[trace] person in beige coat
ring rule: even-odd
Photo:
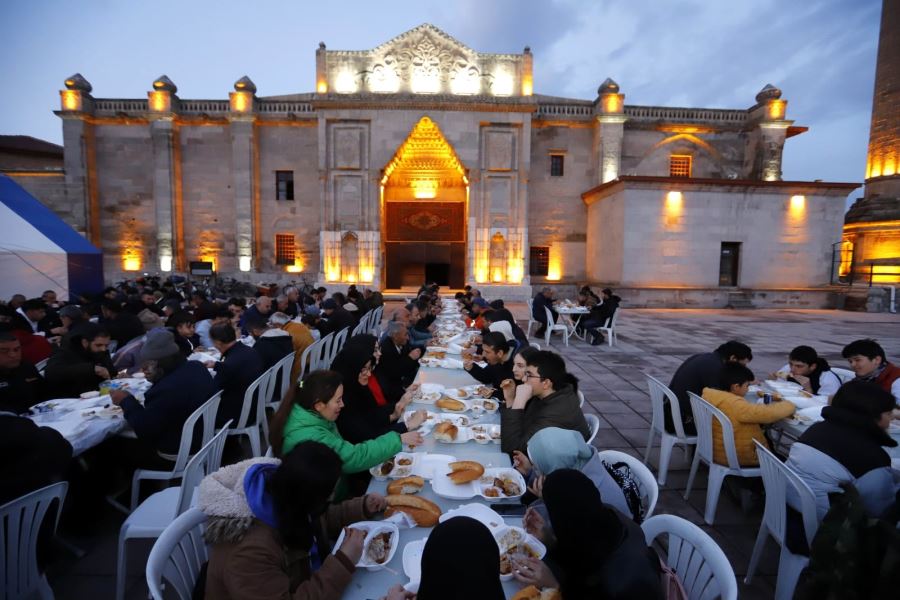
[[[365,531],[349,528],[339,549],[331,554],[331,543],[342,527],[368,519],[385,509],[385,498],[374,493],[330,506],[328,500],[341,474],[341,460],[333,450],[317,442],[302,442],[281,459],[256,458],[228,466],[205,478],[199,486],[199,507],[208,517],[206,539],[210,549],[204,597],[217,600],[339,600],[349,584],[362,553]]]
[[[720,389],[704,388],[702,396],[705,400],[723,412],[728,417],[732,424],[738,461],[741,467],[758,467],[758,459],[755,451],[754,440],[767,444],[761,425],[774,423],[781,419],[792,415],[795,411],[795,405],[788,401],[776,401],[768,405],[749,402],[745,399],[750,384],[754,379],[753,372],[745,366],[735,363],[730,363],[723,366]],[[714,458],[715,462],[722,465],[728,465],[724,444],[722,428],[715,419],[712,428]]]

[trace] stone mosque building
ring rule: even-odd
[[[338,288],[350,283],[400,292],[430,279],[457,289],[469,282],[489,297],[524,298],[544,284],[564,288],[587,282],[621,289],[630,306],[723,306],[727,304],[826,306],[834,299],[833,275],[840,257],[845,198],[858,184],[783,181],[781,165],[785,141],[807,130],[787,118],[787,102],[777,88],[767,84],[745,108],[678,108],[626,104],[626,89],[606,78],[594,99],[573,99],[537,94],[532,52],[493,55],[479,52],[426,23],[369,50],[317,50],[315,91],[282,96],[262,96],[248,77],[239,78],[226,99],[182,99],[167,76],[155,80],[145,99],[93,98],[91,84],[79,74],[69,78],[60,94],[65,166],[56,172],[21,171],[16,179],[104,251],[107,281],[134,275],[128,272],[186,272],[194,261],[210,261],[218,274],[257,281],[301,280]]]

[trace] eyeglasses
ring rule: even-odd
[[[360,374],[371,374],[372,370],[372,368],[368,366],[361,367]]]
[[[534,378],[541,380],[546,379],[537,374],[530,374],[526,372],[525,377],[525,379]]]

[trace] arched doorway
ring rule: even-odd
[[[382,238],[384,246],[383,280],[389,289],[417,287],[427,280],[453,288],[462,288],[465,282],[468,181],[465,169],[436,124],[428,117],[421,118],[384,169],[381,184],[382,218]]]

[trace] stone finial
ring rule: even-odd
[[[85,93],[90,93],[92,90],[92,85],[80,73],[76,73],[65,80],[64,83],[67,89],[81,91]]]
[[[177,91],[177,87],[166,75],[162,75],[154,81],[152,85],[154,90],[159,91],[166,91],[175,94]]]
[[[762,104],[769,100],[778,99],[782,96],[782,91],[771,84],[766,84],[755,97],[757,103]]]
[[[325,50],[326,48],[326,44],[322,41],[320,41],[318,47],[321,50]]]
[[[255,94],[257,90],[257,88],[254,83],[249,77],[245,75],[238,80],[234,83],[234,87],[235,91],[246,91]]]
[[[601,95],[611,93],[619,93],[620,88],[618,84],[610,78],[606,78],[603,82],[598,89],[598,95]]]
[[[523,54],[529,54],[531,53],[531,49],[530,46],[525,46]]]

